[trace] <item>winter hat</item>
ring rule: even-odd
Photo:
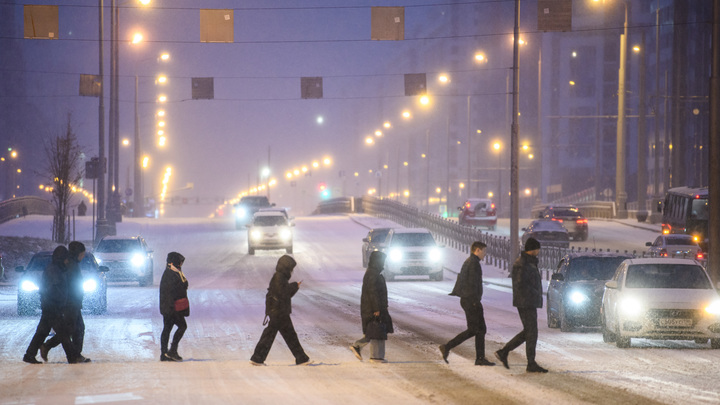
[[[531,237],[526,241],[524,251],[527,252],[535,250],[540,249],[541,246],[539,242],[534,238]]]
[[[82,253],[86,251],[85,245],[82,243],[78,241],[73,241],[68,244],[69,253],[70,257],[75,258],[76,258]]]
[[[172,264],[176,267],[180,267],[183,263],[185,259],[185,257],[179,253],[177,252],[170,252],[167,256],[167,263]]]
[[[68,257],[68,251],[66,247],[61,245],[54,249],[52,256],[52,262],[56,264],[62,264]]]

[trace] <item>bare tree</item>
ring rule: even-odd
[[[80,181],[82,174],[80,169],[82,153],[75,134],[72,129],[71,120],[71,114],[68,114],[67,126],[64,134],[53,138],[45,147],[45,152],[48,166],[46,172],[50,181],[53,185],[52,200],[55,210],[53,222],[53,241],[60,243],[67,242],[66,220],[74,186]]]

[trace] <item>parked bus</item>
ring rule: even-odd
[[[703,251],[707,251],[707,239],[709,218],[708,191],[707,187],[699,188],[680,187],[669,189],[662,204],[657,210],[662,213],[662,234],[679,233],[692,235],[694,240],[700,245]]]

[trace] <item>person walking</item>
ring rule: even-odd
[[[501,361],[505,368],[509,369],[508,360],[508,353],[522,344],[526,343],[527,372],[547,373],[548,370],[538,365],[535,360],[536,348],[538,335],[537,316],[537,309],[543,306],[543,294],[541,278],[538,268],[538,255],[540,251],[540,243],[532,237],[526,241],[524,249],[520,256],[515,262],[512,269],[513,304],[517,309],[524,329],[514,337],[501,349],[495,352],[496,357]]]
[[[475,365],[486,366],[492,366],[496,365],[485,357],[485,344],[486,326],[483,308],[481,301],[483,292],[481,260],[485,257],[486,246],[483,242],[477,241],[471,245],[471,254],[464,262],[453,289],[450,295],[460,297],[460,302],[466,317],[467,329],[445,344],[439,346],[443,360],[448,364],[448,356],[451,350],[471,337],[475,337],[475,346],[476,356]]]
[[[170,252],[167,256],[167,262],[165,270],[162,276],[159,288],[159,296],[160,312],[163,317],[163,329],[161,333],[161,350],[160,361],[172,361],[179,362],[184,359],[178,354],[178,346],[187,328],[185,317],[189,316],[189,304],[187,295],[188,281],[181,269],[186,258],[181,254],[177,252]],[[172,344],[168,351],[168,345],[171,331],[174,326],[178,326],[173,336]]]
[[[39,290],[42,314],[34,335],[23,358],[24,362],[32,364],[42,364],[35,358],[38,351],[52,329],[54,329],[57,337],[62,345],[69,363],[77,363],[78,359],[63,318],[63,310],[66,306],[68,291],[66,268],[69,252],[64,246],[58,246],[53,252],[51,262],[43,272]]]
[[[351,345],[350,349],[358,359],[362,360],[361,349],[370,342],[371,352],[370,363],[386,363],[385,356],[385,343],[388,333],[394,333],[393,324],[388,309],[388,296],[386,282],[382,274],[386,257],[385,253],[378,251],[373,251],[370,256],[367,269],[363,278],[361,297],[361,314],[362,328],[364,336]],[[384,330],[378,331],[372,330],[372,323],[377,321]]]
[[[292,311],[291,299],[298,291],[302,281],[289,283],[290,278],[297,263],[290,255],[284,255],[279,258],[276,266],[276,270],[270,282],[266,296],[266,316],[263,325],[267,324],[256,346],[250,361],[252,365],[258,366],[265,365],[265,361],[274,342],[276,335],[280,333],[295,358],[296,365],[310,364],[310,360],[301,345],[291,319],[290,315]]]
[[[80,264],[86,253],[85,245],[78,241],[73,241],[68,245],[69,253],[66,275],[68,286],[68,295],[65,307],[63,309],[63,320],[66,330],[69,334],[75,350],[77,362],[90,362],[91,360],[81,354],[83,349],[85,330],[85,326],[82,314],[82,304],[84,296],[83,279]],[[41,345],[40,350],[41,357],[46,363],[48,360],[48,354],[51,349],[61,344],[61,339],[57,334]]]

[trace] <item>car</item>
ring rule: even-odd
[[[669,340],[693,340],[699,344],[710,342],[713,349],[720,349],[720,297],[705,269],[694,259],[652,258],[639,258],[624,260],[617,269],[612,279],[606,282],[601,311],[603,340],[608,343],[615,342],[618,348],[631,347],[631,338],[639,338]]]
[[[539,219],[537,220],[533,220],[528,227],[522,229],[524,232],[521,238],[523,245],[525,244],[530,237],[532,237],[539,241],[543,247],[560,247],[565,248],[569,247],[569,235],[567,230],[560,222],[548,219]]]
[[[282,207],[272,207],[268,208],[261,208],[256,212],[276,212],[281,214],[287,219],[289,223],[293,223],[295,217],[290,216],[288,208]]]
[[[494,203],[489,199],[468,199],[462,206],[457,208],[460,212],[458,218],[459,225],[477,226],[486,227],[490,230],[495,230],[497,222],[496,208]]]
[[[271,204],[266,196],[243,196],[235,207],[235,219],[236,229],[240,229],[252,221],[255,213],[262,208],[270,208],[275,206],[275,203]]]
[[[684,234],[664,234],[657,237],[654,242],[647,242],[645,245],[649,247],[648,252],[651,256],[672,257],[703,259],[704,255],[699,245],[694,239],[692,235]]]
[[[361,252],[362,256],[362,264],[365,269],[368,265],[370,254],[374,251],[382,251],[383,248],[383,244],[385,241],[389,232],[393,228],[375,228],[369,230],[367,236],[362,239],[363,243]]]
[[[426,228],[395,228],[390,230],[385,242],[382,247],[387,254],[383,276],[390,281],[394,280],[396,276],[405,275],[428,275],[431,280],[441,281],[443,277],[442,256],[442,247],[437,244],[432,234]]]
[[[248,254],[254,255],[256,250],[262,250],[285,249],[288,254],[293,253],[293,234],[291,228],[293,225],[282,213],[276,212],[259,212],[255,213],[251,223],[247,224],[248,232]]]
[[[93,252],[99,264],[106,266],[110,269],[108,276],[108,281],[113,282],[119,282],[138,281],[140,286],[147,286],[153,284],[153,251],[149,248],[145,239],[141,236],[105,236],[100,241]]]
[[[539,218],[551,219],[560,222],[568,231],[570,237],[574,240],[579,240],[583,241],[587,240],[589,232],[588,227],[588,220],[582,214],[578,208],[572,205],[549,205],[539,214]]]
[[[559,261],[556,272],[552,274],[550,282],[548,286],[546,306],[547,314],[547,324],[549,328],[560,328],[564,333],[578,326],[597,327],[601,325],[600,309],[606,281],[611,279],[620,263],[633,256],[629,254],[602,252],[573,252],[566,255]]]
[[[52,251],[42,251],[33,255],[26,267],[20,266],[16,267],[16,271],[22,273],[18,282],[17,305],[17,311],[19,315],[30,315],[41,309],[39,289],[42,281],[42,275],[45,269],[52,261]],[[79,265],[83,276],[83,287],[84,293],[83,308],[95,314],[105,313],[107,309],[107,289],[106,274],[109,269],[105,266],[99,266],[94,256],[90,253],[86,253]]]

